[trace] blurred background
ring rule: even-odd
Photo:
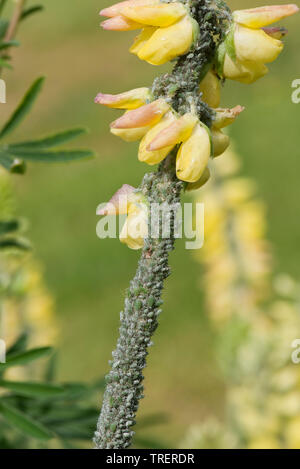
[[[7,84],[7,105],[1,107],[3,118],[9,115],[36,76],[47,76],[46,86],[31,116],[19,130],[17,137],[37,137],[59,129],[82,125],[90,129],[89,135],[82,140],[82,145],[96,150],[97,159],[66,165],[49,166],[35,165],[30,167],[26,177],[13,176],[18,198],[18,213],[30,220],[28,234],[35,247],[35,254],[44,265],[47,286],[55,298],[59,336],[58,343],[60,359],[59,377],[60,381],[93,380],[102,377],[108,370],[108,363],[117,338],[119,318],[123,303],[124,290],[134,273],[139,254],[129,250],[116,240],[99,240],[96,236],[96,208],[99,203],[107,201],[123,183],[138,185],[148,166],[137,163],[137,148],[135,144],[127,144],[111,135],[107,127],[118,113],[95,105],[92,100],[99,91],[113,93],[151,84],[155,76],[168,69],[151,67],[127,52],[135,33],[104,33],[99,27],[98,11],[111,3],[105,0],[52,0],[45,3],[46,11],[25,23],[20,34],[22,48],[14,52],[14,73],[6,72],[4,77]],[[243,162],[243,174],[256,180],[261,197],[267,205],[268,238],[272,242],[275,256],[274,272],[287,272],[299,280],[300,270],[298,251],[300,236],[299,207],[300,187],[298,180],[300,171],[300,152],[298,144],[300,105],[291,103],[292,81],[300,77],[299,48],[299,15],[282,22],[290,31],[285,39],[286,47],[278,60],[270,66],[270,74],[251,86],[228,82],[224,88],[222,106],[244,105],[246,110],[232,127],[231,134]],[[223,416],[224,383],[215,357],[212,327],[206,314],[201,289],[201,266],[181,240],[171,257],[172,275],[167,281],[160,324],[148,362],[145,384],[146,390],[140,413],[145,416],[151,413],[166,413],[169,421],[155,429],[156,437],[160,435],[166,447],[176,447],[190,425],[212,415]],[[260,6],[261,2],[240,0],[228,2],[232,9]]]

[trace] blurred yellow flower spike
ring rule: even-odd
[[[120,234],[120,241],[125,244],[131,249],[135,250],[142,249],[144,245],[144,240],[148,235],[148,209],[147,200],[142,193],[132,193],[128,199],[128,209],[127,213],[128,215],[125,223]]]
[[[123,15],[132,20],[145,25],[149,26],[166,27],[171,25],[180,19],[187,14],[187,10],[182,3],[159,3],[161,4],[147,5],[140,5],[126,6],[121,10]]]
[[[159,28],[152,34],[150,38],[140,49],[137,54],[140,59],[144,60],[153,65],[161,65],[175,58],[188,52],[192,45],[194,40],[195,24],[198,26],[196,22],[188,15],[169,27]]]
[[[111,108],[120,109],[125,109],[129,110],[136,109],[149,102],[153,100],[151,92],[148,88],[143,87],[131,90],[130,91],[115,95],[99,93],[95,99],[95,103],[104,105]]]
[[[122,116],[111,124],[111,128],[116,129],[133,129],[147,126],[156,124],[170,108],[164,99],[159,99],[151,103],[144,105],[137,109],[132,110],[127,112]]]
[[[280,39],[286,34],[286,30],[279,28],[264,28],[267,26],[279,20],[292,15],[298,12],[299,8],[293,4],[287,5],[267,6],[265,7],[235,11],[233,14],[234,23],[223,44],[219,47],[218,68],[218,73],[223,77],[249,84],[264,76],[269,71],[264,64],[272,62],[277,59],[284,46]]]
[[[210,69],[200,84],[199,90],[202,95],[202,100],[209,106],[213,108],[217,108],[220,104],[221,98],[221,85],[220,80],[215,73]]]
[[[258,29],[271,24],[294,14],[298,12],[299,8],[294,4],[288,4],[286,5],[281,5],[267,6],[250,9],[240,10],[234,12],[233,17],[235,22],[250,28]]]
[[[192,134],[189,139],[182,144],[178,152],[176,162],[176,172],[178,179],[192,183],[196,182],[200,179],[206,168],[210,157],[212,148],[211,145],[211,137],[208,129],[203,125],[199,123],[195,127]]]

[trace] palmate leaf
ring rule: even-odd
[[[52,432],[48,430],[45,426],[38,422],[33,419],[24,413],[12,406],[0,401],[0,415],[10,424],[28,436],[30,436],[42,440],[48,440],[54,437]]]
[[[51,347],[44,347],[40,348],[36,348],[28,351],[12,354],[7,357],[6,363],[0,364],[0,372],[5,369],[10,367],[19,366],[25,365],[40,358],[42,358],[51,354],[54,348]]]
[[[42,77],[36,80],[25,95],[23,99],[8,121],[4,126],[0,132],[0,139],[4,138],[16,128],[24,119],[31,109],[37,97],[40,92],[45,79],[46,78]]]
[[[62,386],[52,385],[42,383],[22,382],[15,382],[3,380],[0,380],[0,389],[1,387],[13,392],[18,395],[39,398],[47,398],[56,397],[63,394],[65,390]]]

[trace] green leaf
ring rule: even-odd
[[[27,150],[25,149],[33,150],[47,148],[56,147],[62,144],[72,140],[83,134],[87,133],[87,130],[83,128],[77,128],[71,129],[66,131],[60,132],[42,139],[33,141],[22,142],[15,144],[8,145],[7,148],[11,151],[18,149],[22,149]]]
[[[24,174],[26,170],[26,166],[24,162],[22,160],[18,159],[17,159],[6,153],[0,150],[0,163],[4,168],[12,173],[20,174]]]
[[[9,358],[10,356],[25,350],[27,345],[28,337],[29,336],[25,333],[22,333],[16,340],[10,348],[9,348],[7,352],[6,357]]]
[[[0,220],[0,235],[1,235],[13,232],[18,230],[19,228],[19,224],[18,220],[10,220],[6,221]]]
[[[31,362],[51,354],[53,350],[52,347],[41,347],[43,348],[38,348],[30,350],[25,352],[13,354],[7,358],[7,359],[6,363],[2,364],[0,364],[0,371],[3,369],[10,367],[19,366],[25,365]]]
[[[10,40],[12,41],[8,41],[0,43],[0,50],[3,50],[7,48],[14,47],[18,47],[20,44],[20,42],[15,40]]]
[[[14,68],[6,61],[8,60],[4,60],[0,58],[0,67],[3,68],[7,68],[11,70]]]
[[[33,14],[40,12],[44,10],[44,7],[41,5],[35,5],[37,6],[33,6],[24,10],[21,17],[21,20],[23,20],[32,15]]]
[[[17,108],[11,117],[1,130],[0,135],[0,139],[6,136],[14,130],[22,121],[31,109],[37,97],[41,90],[44,80],[43,76],[36,80],[30,88]]]
[[[38,151],[20,148],[20,149],[11,148],[7,147],[7,151],[13,155],[21,158],[28,161],[39,162],[55,163],[62,162],[68,162],[81,159],[90,158],[94,157],[94,152],[87,150],[70,150],[42,151]]]
[[[64,392],[64,388],[60,386],[44,384],[44,383],[20,382],[11,382],[13,381],[0,380],[0,387],[7,389],[14,392],[15,394],[41,398],[47,398],[56,397]]]
[[[1,19],[0,20],[0,39],[1,39],[5,36],[8,26],[9,22],[7,20]]]
[[[0,401],[0,413],[5,420],[12,425],[18,429],[23,433],[34,438],[43,440],[47,440],[52,439],[54,435],[45,427],[41,424],[17,409]]]
[[[14,238],[5,238],[0,240],[0,250],[5,249],[10,249],[15,248],[13,249],[29,250],[30,248],[29,244],[26,242],[20,239]]]

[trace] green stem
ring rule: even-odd
[[[111,370],[106,379],[107,381],[101,412],[94,438],[97,449],[119,449],[128,448],[131,444],[134,433],[131,428],[134,424],[140,400],[143,396],[143,371],[152,337],[158,325],[158,319],[162,302],[161,297],[165,280],[170,274],[168,259],[169,254],[174,248],[174,208],[179,204],[183,183],[176,178],[175,163],[176,150],[170,154],[155,173],[146,174],[140,188],[151,204],[163,204],[167,203],[170,211],[171,231],[170,237],[157,239],[147,238],[142,253],[135,276],[131,282],[125,298],[125,305],[120,318],[121,322],[116,350],[112,353]],[[199,84],[204,72],[212,61],[219,41],[221,41],[228,26],[229,13],[225,3],[217,0],[218,6],[214,0],[192,0],[191,13],[199,24],[200,30],[199,38],[190,53],[180,58],[171,73],[163,75],[155,80],[152,90],[156,98],[162,97],[171,102],[173,108],[181,114],[190,111],[191,99],[195,102],[199,119],[210,128],[214,112],[199,97]]]

